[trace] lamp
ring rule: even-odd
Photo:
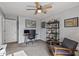
[[[38,9],[37,12],[40,13],[42,12],[41,9]]]

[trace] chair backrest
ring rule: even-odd
[[[34,30],[30,30],[28,37],[30,39],[34,39],[36,35],[36,31]]]
[[[34,30],[30,30],[30,34],[31,34],[35,36],[36,35],[36,31]]]
[[[68,48],[72,49],[76,49],[78,42],[71,40],[67,38],[64,38],[63,43],[62,41],[62,46]]]

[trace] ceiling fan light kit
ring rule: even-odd
[[[39,13],[43,13],[42,12],[40,9],[36,11]]]

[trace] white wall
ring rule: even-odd
[[[38,34],[36,37],[37,40],[40,39],[44,40],[44,42],[46,37],[44,33],[46,33],[44,29],[41,29],[41,21],[39,19],[35,19],[26,17],[19,16],[19,43],[23,43],[25,38],[24,35],[24,29],[36,29],[36,33]],[[36,28],[26,28],[25,25],[25,19],[34,20],[36,20]]]
[[[19,17],[19,43],[23,43],[24,41],[24,35],[25,23],[25,18],[21,17]]]
[[[40,22],[40,39],[44,41],[46,41],[46,28],[41,28],[41,24],[42,22],[46,22],[45,19],[41,19],[39,20]]]
[[[2,16],[0,16],[0,44],[2,44],[2,22],[1,24],[2,20]]]
[[[79,17],[79,6],[77,7],[72,8],[68,10],[67,10],[55,15],[55,16],[60,22],[60,41],[63,41],[63,38],[66,37],[68,38],[76,41],[79,42],[79,26],[77,27],[64,27],[64,19],[72,18],[75,17]],[[79,46],[78,47],[79,49]]]
[[[4,43],[3,42],[2,38],[3,40],[3,29],[2,31],[3,27],[2,28],[3,24],[3,20],[4,18],[1,11],[0,12],[0,44]]]

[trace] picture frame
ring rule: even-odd
[[[41,22],[41,28],[45,28],[46,22]]]
[[[36,21],[34,20],[25,20],[25,27],[28,28],[36,28]]]
[[[65,19],[64,22],[64,27],[78,27],[78,17],[74,17],[74,18]]]

